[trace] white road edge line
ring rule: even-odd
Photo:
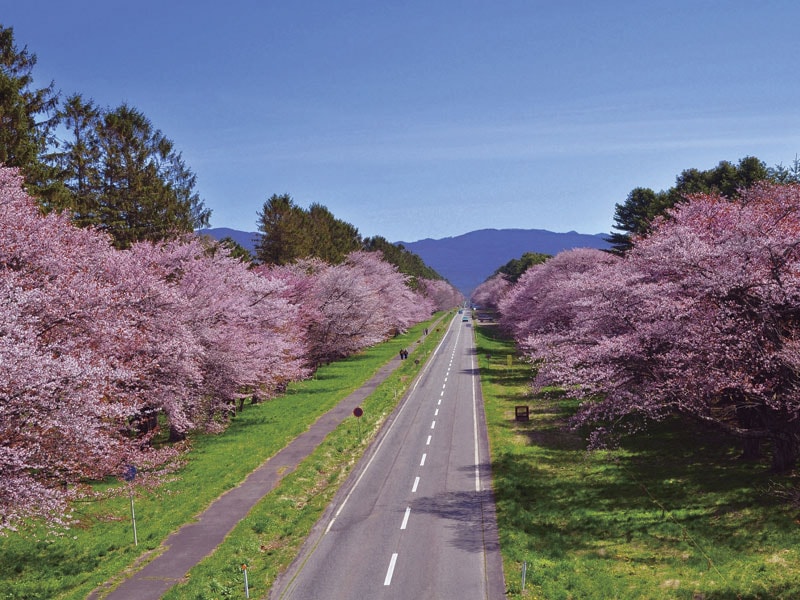
[[[393,572],[395,568],[396,562],[398,555],[397,553],[393,553],[391,558],[386,576],[384,582],[384,586],[389,586],[391,583]]]
[[[474,355],[471,355],[471,369],[473,373],[472,381],[473,417],[474,454],[475,470],[475,491],[481,491],[480,476],[480,469],[479,462],[480,458],[479,453],[478,426],[476,389],[475,384],[475,372]]]

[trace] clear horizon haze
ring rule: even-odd
[[[142,111],[174,143],[197,178],[197,191],[212,213],[211,226],[256,231],[258,212],[270,195],[289,193],[300,207],[318,202],[366,236],[380,235],[393,242],[449,237],[484,228],[546,229],[557,232],[606,233],[612,230],[614,209],[636,187],[667,189],[684,168],[710,169],[721,162],[756,156],[770,166],[791,164],[800,151],[799,81],[796,72],[800,4],[792,1],[511,1],[272,1],[76,0],[71,2],[0,0],[0,24],[14,29],[15,43],[37,55],[34,86],[43,87],[52,80],[65,97],[76,92],[112,109],[124,102]]]

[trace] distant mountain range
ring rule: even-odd
[[[583,234],[575,232],[560,233],[536,229],[483,229],[458,236],[439,239],[425,239],[414,242],[396,242],[418,255],[431,267],[467,296],[500,267],[513,259],[520,258],[526,251],[554,255],[562,251],[577,248],[609,249],[611,245],[604,240],[608,234]]]
[[[255,254],[256,241],[260,238],[261,234],[257,232],[248,232],[222,227],[198,230],[198,233],[207,235],[219,241],[225,238],[230,238],[244,248],[248,250],[251,254]]]
[[[490,276],[501,266],[513,259],[520,258],[526,251],[554,255],[562,251],[577,248],[609,249],[610,245],[605,239],[609,234],[583,234],[572,231],[565,233],[536,229],[483,229],[458,236],[439,239],[425,239],[413,242],[395,242],[421,257],[424,262],[444,277],[468,297],[472,290]],[[229,237],[253,253],[259,233],[245,232],[227,228],[213,228],[199,231],[219,240]]]

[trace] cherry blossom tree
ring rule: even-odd
[[[354,252],[339,266],[312,261],[278,269],[252,270],[219,246],[210,246],[193,236],[162,243],[141,242],[126,250],[116,250],[108,236],[93,229],[78,229],[62,214],[42,215],[33,199],[24,192],[18,171],[0,167],[0,479],[0,531],[13,528],[26,517],[40,517],[57,526],[69,519],[66,507],[82,482],[121,474],[128,464],[144,467],[156,477],[178,453],[178,446],[156,450],[149,446],[160,414],[165,414],[175,439],[196,428],[219,431],[240,399],[253,394],[266,398],[282,389],[288,381],[306,376],[309,365],[351,354],[427,318],[435,306],[432,299],[408,287],[408,278],[376,253]]]
[[[733,201],[713,195],[694,196],[654,224],[651,235],[638,241],[625,260],[601,262],[589,270],[574,269],[566,278],[539,281],[540,292],[529,303],[528,325],[516,329],[529,356],[541,364],[537,384],[560,383],[586,400],[573,423],[592,426],[596,443],[609,431],[636,431],[647,422],[676,412],[713,424],[752,442],[746,447],[753,453],[759,440],[769,440],[774,470],[784,471],[794,466],[800,452],[800,397],[797,393],[800,352],[800,187],[757,184]],[[531,315],[556,304],[562,305],[552,318]]]
[[[347,356],[387,339],[392,333],[405,330],[409,325],[427,318],[431,314],[432,303],[417,296],[405,285],[407,277],[399,273],[395,267],[383,261],[380,253],[359,251],[350,254],[342,264],[327,266],[317,273],[313,283],[312,297],[322,318],[312,324],[309,330],[310,356],[313,364],[319,364]]]
[[[511,284],[504,274],[498,273],[480,284],[472,293],[471,298],[474,303],[483,308],[497,309],[498,305],[504,296],[511,288]]]
[[[434,309],[433,300],[411,289],[409,276],[402,274],[396,266],[386,261],[380,251],[356,251],[347,256],[346,263],[360,275],[370,296],[374,299],[375,312],[388,324],[382,336],[383,340],[390,334],[406,331],[409,327],[430,317]]]
[[[285,296],[285,283],[278,279],[262,277],[248,269],[244,263],[231,257],[225,247],[208,247],[196,236],[160,244],[139,243],[129,251],[172,290],[178,300],[167,307],[165,314],[186,337],[186,344],[170,353],[171,360],[157,362],[160,371],[148,378],[152,386],[148,393],[169,418],[173,438],[180,438],[194,427],[201,426],[211,430],[218,430],[227,421],[224,417],[234,409],[236,401],[257,392],[260,398],[271,396],[289,381],[304,377],[307,373],[303,366],[305,348],[302,331],[297,322],[297,309]],[[175,368],[188,371],[179,376]]]
[[[67,501],[76,494],[81,482],[120,474],[128,463],[157,472],[179,453],[176,446],[155,451],[148,445],[154,431],[150,423],[159,414],[166,413],[171,430],[179,436],[196,427],[220,429],[235,400],[256,390],[264,398],[291,380],[304,376],[305,344],[298,308],[288,300],[286,281],[261,277],[220,249],[208,248],[194,238],[162,244],[141,243],[126,251],[115,250],[109,237],[90,229],[76,229],[63,214],[41,215],[35,202],[23,190],[17,171],[0,167],[0,433],[0,530],[13,528],[27,516],[39,516],[56,525],[65,523]]]
[[[438,280],[422,278],[417,279],[421,293],[433,302],[435,310],[448,310],[461,304],[464,300],[464,296],[451,284],[444,280]]]
[[[146,442],[130,434],[129,421],[139,410],[137,373],[129,349],[136,346],[140,337],[136,320],[130,318],[139,299],[139,286],[158,283],[145,275],[135,282],[125,276],[129,271],[104,234],[74,228],[65,217],[53,214],[42,217],[35,202],[22,189],[22,181],[15,170],[0,167],[0,373],[0,530],[14,528],[23,517],[40,516],[57,525],[66,519],[66,504],[80,481],[120,473],[125,462],[160,464],[175,454],[169,451],[149,452]]]
[[[277,277],[288,283],[291,290],[289,301],[299,307],[305,323],[305,332],[308,345],[308,363],[313,367],[350,355],[386,339],[429,317],[434,307],[431,299],[410,289],[407,276],[400,273],[395,266],[383,260],[381,252],[352,252],[341,264],[330,265],[318,259],[304,259],[290,265],[257,267],[256,272],[265,277]]]
[[[601,266],[615,264],[619,260],[608,253],[594,249],[577,249],[563,252],[543,263],[534,265],[526,270],[515,285],[508,287],[498,280],[491,286],[502,290],[498,304],[501,327],[513,335],[523,349],[527,348],[527,337],[535,333],[545,333],[555,331],[569,331],[573,324],[576,308],[572,305],[578,297],[583,295],[584,276],[594,277]]]

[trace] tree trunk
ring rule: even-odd
[[[795,435],[783,433],[777,433],[772,439],[772,470],[776,473],[785,473],[791,470],[796,466],[800,447],[797,436]]]
[[[740,457],[741,460],[752,461],[758,460],[762,458],[761,447],[761,439],[757,438],[744,438],[742,441],[742,453]]]
[[[743,429],[748,430],[759,429],[762,423],[758,411],[747,405],[742,395],[738,394],[736,397],[736,415],[739,426]],[[761,458],[761,437],[744,437],[741,460],[757,460]]]
[[[147,409],[146,411],[141,413],[135,417],[135,424],[137,430],[140,435],[146,435],[157,428],[158,424],[158,415],[156,411],[152,409]]]
[[[172,426],[170,426],[169,442],[174,443],[182,441],[186,439],[186,433],[178,430]]]

